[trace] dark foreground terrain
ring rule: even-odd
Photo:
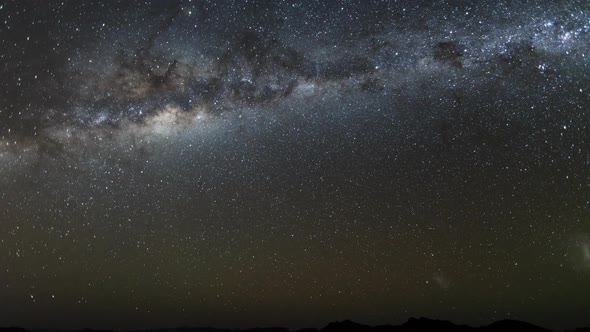
[[[407,322],[401,325],[385,325],[373,326],[365,325],[349,321],[333,322],[320,329],[314,328],[296,330],[299,332],[338,332],[343,331],[362,332],[366,331],[381,332],[427,332],[431,331],[444,332],[493,332],[508,331],[531,332],[549,332],[554,330],[548,329],[525,322],[514,320],[501,320],[485,326],[478,327],[474,327],[466,325],[458,325],[449,321],[441,320],[434,320],[426,318],[410,318]],[[204,327],[183,327],[181,328],[160,329],[146,330],[138,330],[132,332],[255,332],[259,331],[270,332],[287,332],[291,330],[280,327],[255,328],[245,329],[231,329]],[[30,330],[22,328],[12,327],[0,328],[0,332],[64,332],[57,330]],[[567,332],[590,332],[590,327],[567,330]],[[107,330],[96,330],[86,329],[79,332],[112,332]]]

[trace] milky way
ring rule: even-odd
[[[353,319],[368,323],[396,323],[414,315],[478,324],[509,317],[558,328],[589,324],[590,272],[590,4],[585,1],[439,1],[70,1],[0,1],[0,308],[0,326],[131,328],[190,325],[251,326],[257,325],[318,326],[335,319]]]

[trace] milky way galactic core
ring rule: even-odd
[[[426,316],[480,325],[501,318],[522,319],[553,328],[590,325],[590,74],[590,1],[7,1],[0,3],[0,325],[71,328],[133,328],[207,325],[231,327],[280,325],[293,327],[320,326],[332,320],[352,319],[371,324],[398,323],[412,316]]]

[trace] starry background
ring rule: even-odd
[[[139,328],[190,325],[236,327],[279,325],[292,327],[321,326],[332,320],[351,319],[372,324],[404,322],[409,316],[426,316],[477,325],[504,318],[522,319],[553,328],[590,324],[590,10],[588,1],[187,1],[2,1],[0,8],[0,325],[67,328]]]

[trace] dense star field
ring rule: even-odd
[[[426,316],[482,325],[501,318],[523,319],[555,329],[590,324],[590,1],[190,1],[135,1],[1,0],[0,11],[0,325],[71,328],[135,328],[204,325],[231,327],[282,325],[290,327],[321,326],[332,320],[351,319],[371,324],[399,323],[411,316]]]

